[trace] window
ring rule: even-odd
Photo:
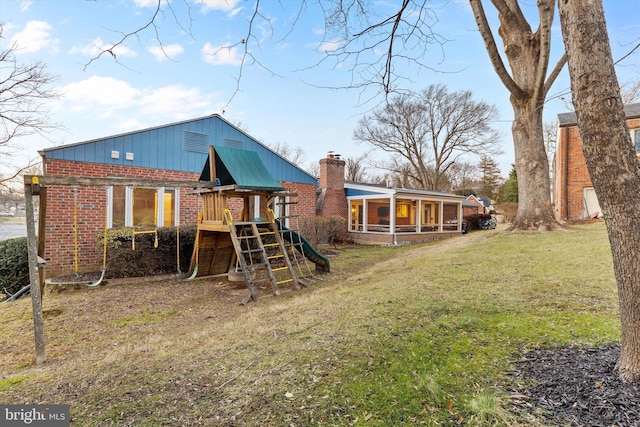
[[[426,231],[437,231],[439,227],[440,221],[439,209],[440,207],[440,202],[435,202],[427,201],[422,204],[423,207],[422,224],[426,227],[422,228]]]
[[[443,203],[443,230],[458,230],[458,214],[460,205],[456,204],[448,203]]]
[[[109,227],[114,228],[128,226],[179,226],[179,190],[172,188],[151,188],[135,187],[113,186],[108,189],[108,199],[110,206]]]
[[[350,231],[361,231],[363,228],[363,216],[364,206],[362,200],[351,200],[350,203]]]
[[[115,228],[124,227],[126,219],[126,187],[122,186],[114,186],[110,188],[111,197],[109,197],[111,205],[111,221],[110,227]]]
[[[154,226],[157,222],[157,212],[158,208],[157,191],[156,189],[140,188],[133,188],[133,194],[131,206],[132,220],[131,226]]]
[[[176,199],[177,189],[170,189],[164,188],[163,219],[163,226],[168,227],[172,226],[177,225],[176,218],[177,214],[176,209]]]
[[[367,214],[366,223],[366,227],[367,231],[382,232],[390,232],[391,216],[391,207],[389,199],[372,199],[366,201],[367,205],[366,210]]]
[[[631,129],[632,140],[634,144],[635,148],[636,154],[640,154],[640,129],[633,129],[632,131]]]

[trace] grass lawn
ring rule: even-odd
[[[69,403],[74,426],[118,425],[153,426],[276,426],[535,425],[536,419],[524,419],[509,410],[510,392],[517,385],[509,375],[522,352],[532,348],[598,344],[620,340],[617,294],[605,226],[600,222],[551,233],[506,233],[499,230],[479,231],[444,241],[398,247],[359,246],[342,249],[332,259],[332,271],[321,283],[277,297],[263,297],[258,304],[238,305],[245,291],[239,284],[204,280],[182,283],[172,278],[112,282],[103,287],[44,296],[47,363],[36,367],[30,298],[0,306],[0,403]]]

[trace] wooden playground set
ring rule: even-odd
[[[330,273],[330,262],[313,247],[296,229],[296,215],[289,215],[294,209],[296,194],[288,192],[271,177],[255,153],[241,150],[210,147],[209,157],[199,181],[176,181],[123,178],[105,178],[44,176],[28,176],[24,178],[30,282],[36,340],[36,363],[44,362],[44,343],[42,309],[42,295],[44,286],[47,186],[112,186],[192,188],[201,198],[201,209],[198,215],[196,233],[189,271],[181,277],[186,281],[198,278],[226,276],[229,281],[246,281],[247,291],[242,304],[259,300],[258,289],[269,288],[277,296],[288,286],[296,290],[322,279],[314,272]],[[106,245],[104,246],[102,274],[98,282],[84,284],[89,287],[96,287],[104,279],[106,266]],[[34,195],[39,196],[39,217],[37,234],[33,202]],[[315,264],[315,272],[311,268],[310,263]],[[231,204],[236,207],[234,215]]]

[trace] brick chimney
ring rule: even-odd
[[[348,219],[348,210],[344,186],[344,177],[345,161],[341,159],[339,155],[336,155],[330,152],[327,157],[320,160],[320,177],[319,182],[321,190],[317,202],[317,214],[324,217],[333,216],[339,216]]]

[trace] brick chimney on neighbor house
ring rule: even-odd
[[[344,179],[345,161],[341,159],[339,155],[329,152],[327,158],[320,159],[320,177],[319,181],[320,187],[320,193],[317,202],[317,214],[324,217],[335,216],[340,216],[346,220],[348,217],[348,210],[344,186]]]

